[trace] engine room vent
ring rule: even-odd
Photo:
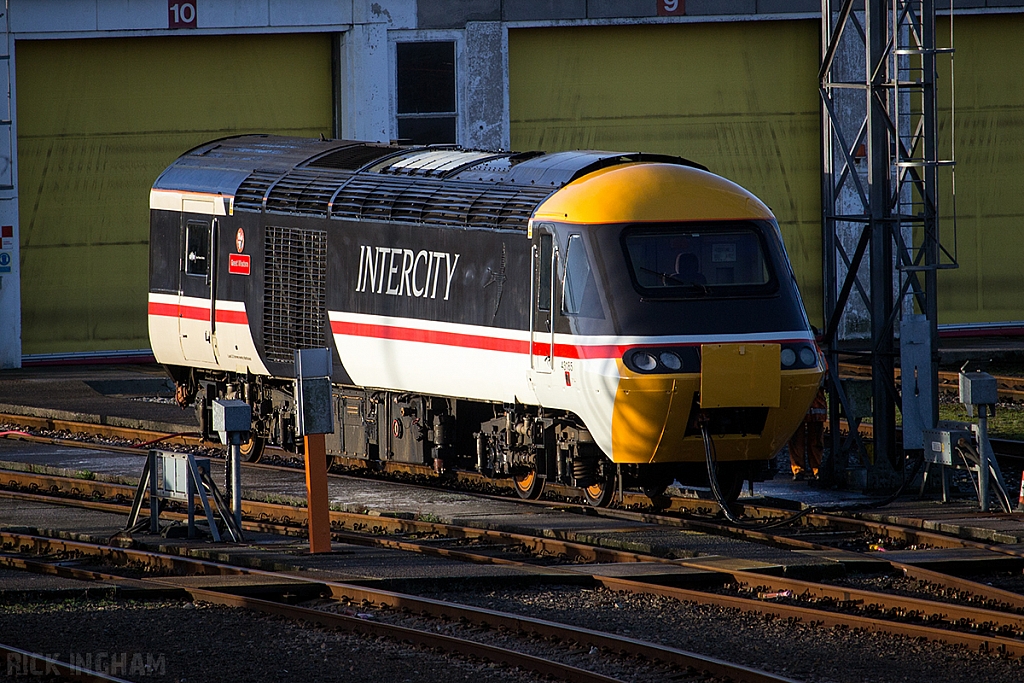
[[[268,190],[281,175],[280,173],[264,171],[254,171],[246,180],[242,182],[235,194],[234,208],[239,210],[262,211],[263,199]]]
[[[534,210],[551,192],[550,188],[488,186],[419,181],[389,176],[359,175],[347,184],[336,196],[331,213],[332,218],[410,222],[442,225],[483,227],[526,230],[528,221]]]
[[[308,166],[313,167],[346,170],[357,170],[376,160],[402,150],[400,147],[364,145],[354,145],[333,151],[310,162]]]
[[[265,246],[265,273],[263,331],[266,356],[269,360],[285,363],[292,363],[294,350],[301,348],[325,348],[326,307],[327,231],[267,226]]]
[[[314,173],[298,171],[293,171],[271,187],[267,196],[266,206],[267,212],[292,213],[322,216],[326,217],[331,198],[344,180],[337,177],[322,177]]]

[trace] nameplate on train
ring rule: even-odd
[[[228,270],[230,274],[249,275],[251,266],[250,261],[250,255],[244,254],[230,254],[229,257]]]

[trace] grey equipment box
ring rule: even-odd
[[[232,399],[215,399],[212,406],[213,430],[222,434],[227,433],[246,433],[250,431],[251,425],[251,407],[243,401]]]
[[[998,390],[996,378],[986,372],[972,372],[966,373],[960,372],[959,377],[960,402],[966,405],[993,405],[998,403]]]
[[[950,466],[963,463],[961,459],[955,455],[954,450],[961,439],[965,439],[970,444],[973,440],[973,434],[970,429],[969,423],[947,422],[940,422],[938,428],[923,430],[924,456],[926,462]]]

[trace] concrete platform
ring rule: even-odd
[[[63,420],[78,421],[168,432],[194,431],[198,424],[193,410],[180,408],[173,403],[174,385],[158,365],[111,365],[107,366],[53,366],[0,371],[0,412]]]

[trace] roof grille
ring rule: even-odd
[[[526,230],[529,217],[537,206],[550,194],[550,188],[485,186],[470,184],[443,183],[384,176],[359,175],[347,184],[335,199],[331,216],[337,218],[424,223],[436,225],[467,226]]]
[[[295,170],[284,176],[263,171],[254,172],[239,188],[235,200],[235,210],[262,211],[264,195],[268,212],[327,217],[329,207],[331,218],[401,222],[451,226],[526,230],[529,218],[539,204],[549,196],[552,188],[460,182],[369,173],[347,174],[320,173],[310,170]]]
[[[353,145],[333,151],[310,162],[308,166],[313,167],[346,170],[357,170],[378,159],[402,150],[401,147],[365,145]]]
[[[262,211],[263,198],[270,187],[281,175],[280,173],[256,170],[240,186],[235,194],[234,207],[237,210]]]
[[[278,182],[270,189],[266,205],[267,211],[271,212],[326,216],[331,198],[345,179],[337,177],[324,177],[308,171],[293,171]]]

